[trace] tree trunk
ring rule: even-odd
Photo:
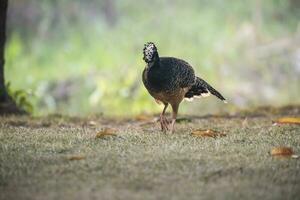
[[[21,109],[19,109],[8,93],[5,85],[4,72],[5,59],[4,56],[5,47],[6,33],[6,20],[7,16],[8,0],[0,0],[0,115],[5,114],[25,114],[26,112]]]
[[[5,62],[4,57],[4,53],[6,34],[5,35],[6,27],[6,18],[7,12],[8,0],[1,0],[0,3],[0,103],[4,103],[4,102],[8,101],[8,95],[5,87],[4,70],[4,66]]]

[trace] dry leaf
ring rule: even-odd
[[[92,126],[96,126],[97,123],[94,121],[90,121],[89,120],[88,125]]]
[[[223,137],[227,135],[225,134],[214,130],[208,129],[206,130],[194,130],[191,134],[191,135],[199,137],[212,137],[214,138],[219,137]]]
[[[106,136],[117,136],[116,131],[115,129],[107,128],[105,128],[105,129],[101,131],[96,134],[96,138],[104,138]]]
[[[283,117],[285,118],[280,118],[273,122],[275,123],[273,123],[274,125],[281,124],[295,124],[300,125],[300,118],[298,117],[299,118],[295,117]]]
[[[140,114],[138,115],[134,118],[138,121],[153,121],[153,116],[145,114]]]
[[[72,156],[67,159],[73,161],[76,160],[82,160],[86,158],[83,156]]]
[[[274,156],[292,156],[294,153],[292,149],[293,148],[287,147],[276,147],[271,150],[271,155]]]

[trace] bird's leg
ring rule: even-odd
[[[164,115],[166,110],[168,106],[168,103],[164,103],[164,107],[165,106],[161,114],[160,115],[160,122],[161,128],[163,131],[168,130],[168,122],[165,116]]]
[[[174,128],[175,124],[178,111],[179,104],[173,104],[172,107],[173,113],[172,111],[172,116],[171,129],[171,133],[173,133],[175,129]]]

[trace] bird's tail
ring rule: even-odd
[[[196,81],[194,85],[191,88],[185,95],[185,99],[186,97],[188,100],[193,98],[194,97],[205,97],[210,95],[211,94],[212,94],[217,97],[225,103],[227,103],[226,99],[216,90],[205,81],[202,79],[198,77],[196,77]]]

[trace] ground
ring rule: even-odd
[[[112,119],[96,116],[85,118],[63,117],[58,115],[40,118],[24,116],[7,116],[0,117],[0,199],[155,199],[299,199],[300,193],[300,159],[289,157],[275,157],[270,154],[271,148],[279,146],[287,146],[293,148],[295,154],[300,154],[300,125],[287,125],[273,126],[271,122],[282,116],[300,116],[299,107],[290,109],[284,109],[279,111],[271,109],[259,109],[251,113],[245,112],[234,115],[205,116],[201,117],[189,116],[182,118],[177,125],[177,131],[173,134],[165,134],[159,131],[158,123],[144,116],[131,119]],[[225,133],[226,137],[196,137],[191,135],[192,130],[199,129],[212,129]],[[103,138],[96,138],[96,134],[104,128],[112,128],[116,130],[116,136],[107,136]]]

